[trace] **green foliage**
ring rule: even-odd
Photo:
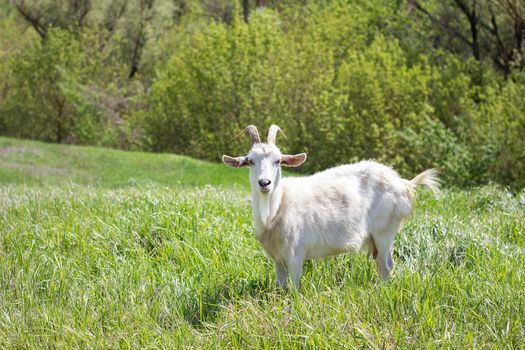
[[[459,186],[498,182],[518,188],[525,186],[525,149],[522,138],[525,122],[525,92],[523,74],[517,69],[503,77],[487,61],[470,59],[435,48],[444,46],[430,40],[436,32],[427,18],[410,6],[385,0],[309,1],[305,4],[268,1],[265,7],[250,7],[249,23],[243,22],[241,2],[228,0],[166,1],[97,2],[98,6],[80,20],[71,21],[84,13],[82,8],[68,5],[58,12],[46,11],[56,3],[43,0],[34,5],[43,15],[37,24],[46,39],[39,40],[33,35],[17,36],[23,45],[17,46],[1,33],[2,45],[0,71],[0,134],[51,141],[173,152],[216,161],[223,153],[240,154],[247,152],[247,139],[234,137],[249,124],[256,124],[264,134],[271,123],[279,124],[289,138],[278,142],[285,152],[308,152],[309,160],[300,171],[313,172],[338,164],[373,158],[392,166],[407,178],[428,167],[438,167],[447,183]],[[13,14],[0,18],[0,25],[13,35]],[[428,2],[429,11],[441,11],[438,4]]]
[[[522,159],[525,151],[507,146],[521,142],[517,133],[510,132],[510,122],[517,131],[523,123],[525,110],[519,101],[524,95],[523,85],[504,80],[474,60],[461,60],[450,54],[439,52],[430,58],[405,51],[397,39],[382,35],[374,25],[379,15],[360,5],[333,4],[326,6],[311,5],[283,14],[266,9],[252,14],[249,25],[236,21],[231,25],[215,23],[176,33],[179,40],[166,64],[160,66],[158,75],[147,98],[148,108],[140,114],[148,140],[154,150],[166,150],[217,160],[221,153],[246,153],[246,144],[233,141],[232,137],[248,124],[255,123],[264,132],[270,123],[278,123],[288,136],[288,140],[280,142],[286,150],[293,152],[307,151],[310,156],[303,169],[309,172],[326,168],[335,164],[373,158],[393,166],[406,176],[411,176],[427,167],[436,167],[442,170],[444,179],[449,183],[459,185],[482,183],[492,180],[523,187],[524,180],[516,174],[524,170],[522,162],[508,163],[508,159]]]
[[[3,66],[1,87],[5,99],[0,105],[0,111],[3,133],[7,135],[57,142],[117,145],[108,134],[118,127],[122,120],[110,113],[116,110],[110,107],[123,98],[118,93],[119,82],[125,74],[125,67],[121,65],[119,57],[115,53],[115,47],[104,43],[104,33],[86,30],[75,34],[65,30],[55,29],[49,31],[45,41],[35,41],[25,49],[9,56]]]

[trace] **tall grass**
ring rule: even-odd
[[[382,283],[366,253],[352,254],[306,263],[301,293],[281,292],[276,289],[273,269],[253,235],[250,207],[246,190],[222,185],[190,187],[156,182],[115,187],[112,180],[105,186],[71,182],[66,184],[6,181],[0,187],[0,346],[7,348],[269,348],[521,348],[525,340],[525,245],[524,226],[525,192],[514,194],[498,187],[485,187],[468,190],[447,190],[437,199],[423,191],[418,194],[417,208],[396,238],[394,249],[395,270],[392,280]],[[122,159],[122,167],[133,173],[134,165]],[[130,153],[125,156],[133,160],[147,155]],[[154,164],[156,155],[148,160]]]

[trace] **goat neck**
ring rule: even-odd
[[[254,221],[256,225],[256,231],[260,231],[264,229],[271,229],[275,223],[275,220],[279,212],[283,196],[283,189],[281,184],[280,169],[279,169],[275,184],[271,192],[263,193],[254,185],[251,186],[252,198],[252,212]]]

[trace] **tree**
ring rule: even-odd
[[[455,53],[472,56],[479,61],[490,59],[496,68],[506,76],[516,70],[521,71],[525,68],[525,61],[523,49],[525,42],[525,4],[520,0],[455,0],[451,1],[423,3],[417,0],[409,0],[408,5],[430,22],[434,30],[432,35],[436,44]]]
[[[247,23],[248,23],[249,19],[250,5],[250,1],[248,0],[242,0],[243,16],[244,22]],[[255,8],[259,8],[264,6],[265,4],[264,0],[255,0]]]
[[[63,29],[68,28],[81,27],[85,25],[84,21],[92,8],[92,0],[51,1],[35,2],[28,3],[24,0],[12,0],[11,2],[22,18],[28,22],[32,26],[42,39],[46,39],[49,28],[58,27]]]
[[[153,22],[162,20],[158,17],[167,16],[155,10],[155,0],[119,0],[115,1],[95,0],[41,0],[37,1],[11,0],[11,3],[25,22],[33,28],[44,42],[47,38],[49,30],[53,28],[59,28],[74,31],[78,31],[84,28],[106,31],[108,40],[117,35],[127,38],[127,43],[122,47],[123,53],[127,58],[129,69],[128,78],[132,79],[140,69],[142,54],[148,39],[148,33],[153,31],[151,27]],[[177,11],[184,7],[178,6]]]

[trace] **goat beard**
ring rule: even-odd
[[[259,197],[259,211],[262,222],[266,227],[267,224],[270,220],[271,211],[270,202],[270,194],[264,194],[260,193],[258,197]]]

